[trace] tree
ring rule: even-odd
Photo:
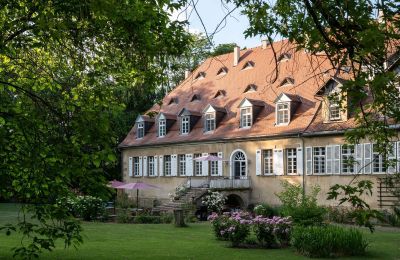
[[[15,255],[30,259],[44,250],[53,250],[57,239],[63,240],[66,246],[79,245],[82,241],[80,226],[63,207],[57,206],[56,201],[61,197],[76,193],[108,197],[105,185],[106,169],[114,166],[116,162],[116,148],[121,131],[126,131],[124,111],[128,106],[133,115],[146,107],[142,104],[153,103],[156,88],[163,80],[162,74],[167,64],[160,56],[178,56],[185,52],[189,37],[182,22],[170,20],[168,12],[180,8],[181,4],[168,1],[117,1],[113,0],[85,1],[1,1],[0,10],[0,197],[12,198],[24,203],[18,223],[5,226],[7,235],[16,230],[24,235],[20,245],[15,250]]]
[[[214,57],[220,55],[233,52],[233,48],[237,46],[239,46],[235,43],[223,43],[225,44],[220,44],[215,47],[210,55]]]
[[[373,1],[353,0],[349,1],[319,0],[278,0],[273,2],[258,0],[233,0],[237,5],[242,7],[251,24],[246,32],[247,36],[261,35],[267,37],[271,43],[275,35],[279,35],[288,39],[295,44],[297,49],[304,49],[316,55],[324,55],[331,65],[331,75],[340,77],[348,67],[351,74],[350,79],[344,84],[341,95],[335,97],[342,105],[348,100],[348,108],[355,117],[357,127],[346,132],[346,140],[352,144],[358,143],[363,139],[369,139],[372,143],[376,143],[375,148],[386,159],[392,151],[391,142],[398,139],[398,125],[400,117],[399,80],[394,69],[399,64],[400,17],[398,13],[398,1]],[[355,194],[364,194],[372,191],[372,183],[368,182],[345,185],[333,185],[328,197],[335,199],[342,194],[341,203],[347,202],[357,207],[369,210],[369,206],[361,200],[354,200]],[[396,162],[386,160],[386,166]],[[367,224],[370,211],[368,217],[362,216]]]

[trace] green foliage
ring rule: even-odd
[[[124,209],[131,208],[135,208],[136,206],[136,200],[131,198],[130,199],[126,192],[117,192],[116,202],[116,206],[120,207]]]
[[[206,195],[203,197],[202,204],[206,206],[209,212],[221,212],[225,204],[227,198],[221,193],[216,191],[215,192],[209,191],[208,191]]]
[[[303,195],[303,188],[298,184],[291,184],[286,181],[282,181],[283,191],[278,194],[276,194],[282,203],[281,212],[282,216],[291,216],[294,223],[297,224],[306,226],[311,225],[320,225],[323,221],[323,217],[325,213],[325,209],[317,205],[317,196],[320,190],[319,186],[312,186],[310,194]]]
[[[346,207],[339,207],[335,206],[337,207],[328,207],[326,217],[328,221],[337,223],[348,224],[353,224],[352,211],[350,208]]]
[[[254,207],[253,211],[255,215],[259,215],[265,217],[269,217],[278,216],[279,214],[278,209],[267,204],[259,204]]]
[[[355,221],[358,225],[368,227],[372,233],[374,230],[374,226],[370,219],[382,219],[382,214],[377,210],[371,209],[369,205],[362,199],[362,195],[372,195],[373,182],[369,180],[362,180],[353,184],[344,185],[336,184],[331,187],[328,193],[328,200],[337,200],[339,197],[339,205],[345,204],[349,204],[353,209],[350,215]]]
[[[215,47],[211,53],[211,56],[215,57],[216,56],[233,52],[233,48],[237,46],[237,44],[235,43],[227,43],[223,44],[220,44]]]
[[[350,229],[337,226],[327,225],[329,226],[323,226],[295,227],[292,237],[292,246],[301,254],[310,257],[332,257],[355,256],[365,255],[368,244],[360,231],[351,227]]]
[[[163,213],[160,215],[160,219],[161,223],[169,224],[172,223],[172,222],[174,218],[173,214],[171,213]]]
[[[130,223],[132,222],[132,218],[131,214],[129,210],[124,208],[117,211],[116,219],[117,223]]]
[[[189,37],[182,22],[170,20],[169,13],[179,8],[182,3],[161,2],[130,0],[122,2],[113,0],[85,1],[3,1],[0,7],[0,141],[0,193],[2,198],[13,199],[35,205],[28,210],[36,220],[26,219],[14,228],[26,235],[15,251],[20,256],[28,258],[35,256],[43,249],[53,250],[56,238],[64,240],[67,246],[75,240],[80,242],[79,225],[75,227],[69,222],[70,215],[68,211],[53,209],[57,199],[67,196],[72,190],[76,193],[87,194],[105,199],[110,195],[105,183],[118,158],[116,147],[131,126],[133,116],[147,108],[157,98],[156,89],[161,84],[166,63],[161,57],[179,55],[186,50]],[[38,220],[46,223],[39,229],[26,227]]]

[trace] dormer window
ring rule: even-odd
[[[171,98],[168,103],[168,105],[177,104],[178,102],[177,98]]]
[[[190,116],[185,116],[181,117],[181,134],[188,134],[190,130]]]
[[[278,61],[279,63],[287,61],[291,59],[291,54],[287,53],[285,53],[281,54],[278,58]]]
[[[191,99],[190,101],[192,102],[195,101],[199,101],[200,99],[200,95],[198,94],[194,94]]]
[[[205,132],[209,132],[214,131],[216,127],[216,123],[215,112],[210,112],[205,114]]]
[[[257,86],[253,84],[251,84],[247,86],[244,92],[245,93],[253,92],[257,91]]]
[[[330,101],[329,102],[329,118],[332,122],[333,121],[341,120],[341,113],[340,109],[339,104],[338,104],[332,100]]]
[[[144,123],[145,122],[141,122],[137,124],[137,138],[139,139],[144,137],[144,133],[145,131],[144,126],[145,128]]]
[[[245,70],[250,69],[254,67],[254,62],[250,61],[246,62],[244,66],[243,65],[242,70]]]
[[[161,137],[164,137],[166,134],[166,120],[164,119],[160,119],[158,123],[158,133],[159,135],[157,136]]]
[[[224,97],[225,95],[225,91],[223,90],[218,90],[214,97],[215,99]]]
[[[241,108],[240,113],[240,127],[243,128],[248,128],[252,126],[252,107],[243,107],[245,108]]]
[[[223,75],[227,74],[228,70],[226,67],[222,67],[222,69],[221,67],[217,73],[217,76]]]
[[[285,125],[289,124],[289,103],[278,103],[277,106],[277,125]]]
[[[199,80],[204,79],[206,75],[205,72],[200,72],[196,75],[195,80]]]
[[[280,87],[295,85],[294,84],[294,79],[289,77],[287,77],[281,82]]]

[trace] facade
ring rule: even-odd
[[[375,184],[375,192],[365,200],[375,209],[383,205],[379,203],[378,181],[381,176],[400,170],[400,165],[385,167],[384,158],[374,151],[374,145],[367,140],[355,146],[346,145],[343,132],[355,126],[354,115],[347,108],[347,104],[338,104],[337,95],[342,95],[341,86],[350,76],[350,71],[346,68],[337,76],[324,55],[313,55],[303,50],[296,50],[288,41],[274,42],[275,56],[269,44],[264,41],[260,47],[243,50],[236,47],[233,52],[208,59],[163,99],[161,105],[156,104],[144,115],[138,117],[132,129],[119,147],[122,152],[122,169],[124,182],[146,182],[162,187],[162,189],[141,191],[142,205],[152,206],[155,199],[161,201],[168,200],[168,194],[183,184],[193,188],[204,187],[223,191],[226,195],[233,194],[240,198],[242,206],[263,202],[273,205],[280,203],[274,193],[281,192],[281,180],[302,184],[307,191],[313,184],[321,187],[319,202],[326,205],[338,203],[326,200],[329,187],[336,183],[348,184],[357,174],[359,179],[371,179]],[[393,142],[393,152],[388,159],[398,159],[400,155],[400,142]],[[206,155],[219,156],[224,161],[198,161],[194,159]]]

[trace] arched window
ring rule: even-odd
[[[246,178],[247,174],[247,158],[244,152],[240,150],[237,150],[236,152],[235,150],[231,157],[231,166],[232,164],[231,172],[231,176],[236,179],[239,179]]]

